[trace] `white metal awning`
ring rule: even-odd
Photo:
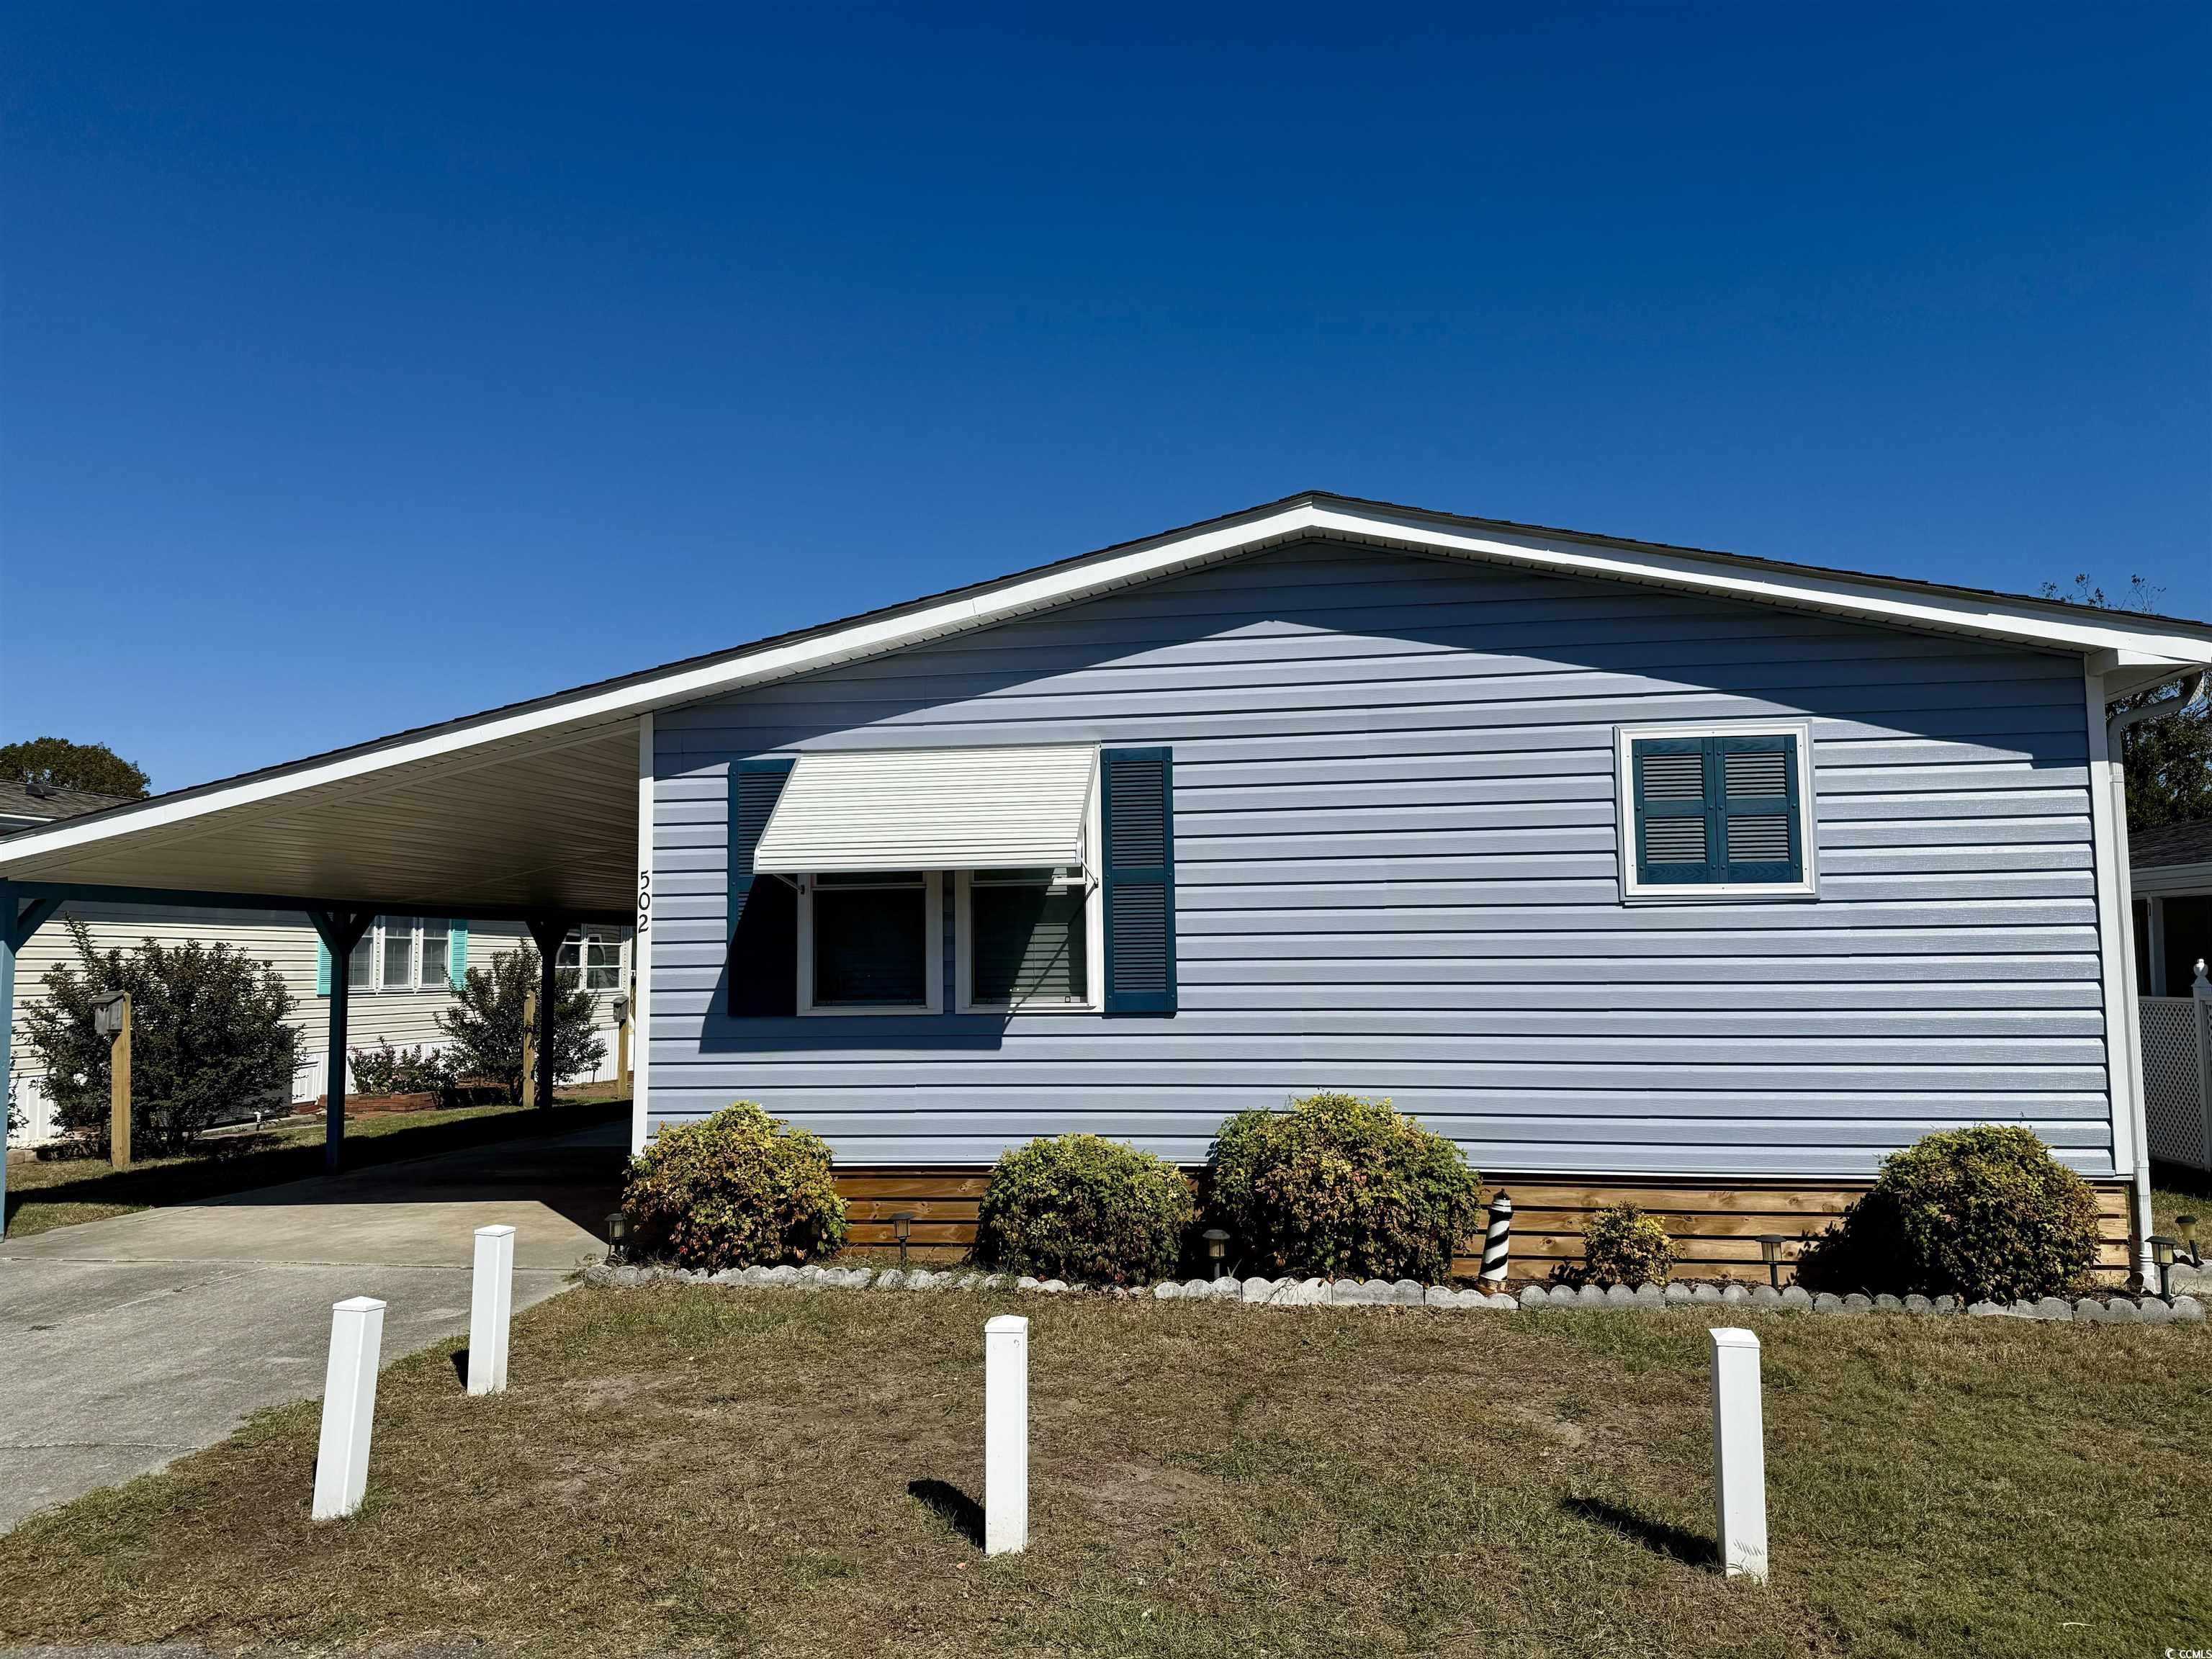
[[[754,855],[756,872],[784,874],[893,870],[971,870],[1082,865],[1085,824],[1097,767],[1095,747],[1067,746],[823,753],[799,757]]]

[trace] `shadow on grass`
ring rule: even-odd
[[[930,1478],[909,1482],[908,1493],[944,1519],[949,1527],[978,1549],[983,1547],[983,1509],[975,1500],[951,1484]]]
[[[288,1140],[273,1133],[210,1139],[201,1154],[116,1171],[103,1160],[88,1160],[83,1176],[46,1182],[9,1181],[5,1211],[10,1222],[26,1205],[83,1205],[155,1207],[206,1200],[319,1176],[325,1172],[322,1139]],[[570,1134],[620,1115],[628,1103],[598,1099],[558,1102],[550,1109],[495,1109],[419,1124],[380,1115],[348,1119],[344,1159],[346,1173],[522,1137]],[[337,1200],[352,1194],[334,1188],[328,1195]]]
[[[1571,1497],[1562,1500],[1561,1507],[1566,1511],[1620,1534],[1651,1550],[1692,1567],[1707,1568],[1717,1565],[1718,1551],[1712,1540],[1668,1522],[1654,1520],[1636,1510],[1601,1498]]]

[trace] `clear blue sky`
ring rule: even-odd
[[[973,9],[110,6],[17,3],[1,20],[0,736],[106,740],[169,788],[909,597],[1316,486],[1461,511],[1986,586],[2148,575],[2175,612],[2212,614],[2212,8],[1719,6],[1372,8]]]

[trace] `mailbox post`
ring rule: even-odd
[[[631,1030],[629,1017],[630,1000],[628,994],[617,994],[612,999],[612,1012],[617,1026],[617,1066],[619,1090],[625,1099],[632,1094],[630,1045]]]
[[[128,992],[115,992],[94,1004],[94,1033],[111,1041],[111,1163],[115,1169],[129,1168],[131,1161],[131,1003]]]

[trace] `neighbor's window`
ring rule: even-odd
[[[419,990],[446,990],[448,987],[448,921],[402,916],[379,916],[355,946],[349,958],[349,982],[355,992],[401,993]]]
[[[963,872],[959,884],[961,902],[958,926],[962,1008],[1084,1008],[1091,1006],[1089,884],[1080,878],[1062,885],[1051,868]]]
[[[1628,896],[1688,900],[1723,896],[1805,896],[1815,891],[1810,839],[1809,733],[1806,726],[1734,726],[1629,728],[1620,733],[1620,757],[1625,888]]]
[[[581,988],[592,991],[618,991],[621,981],[619,930],[610,927],[584,927],[571,931],[556,954],[556,968],[578,971]]]
[[[893,872],[809,876],[801,884],[799,1005],[802,1012],[933,1012],[940,1003],[941,957],[940,886],[934,872]]]

